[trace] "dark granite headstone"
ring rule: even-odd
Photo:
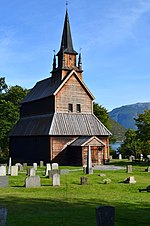
[[[109,206],[98,206],[100,207],[96,207],[96,220],[97,226],[115,226],[115,207]]]
[[[8,176],[0,176],[0,188],[8,187]]]
[[[7,216],[7,209],[5,207],[1,207],[0,205],[0,226],[6,226]]]
[[[81,182],[81,185],[87,185],[88,183],[88,178],[86,177],[82,177],[80,178]]]
[[[27,177],[25,181],[25,187],[27,188],[40,187],[40,177],[38,176],[29,176],[31,177]]]

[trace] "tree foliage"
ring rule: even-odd
[[[102,106],[103,105],[99,105],[99,104],[94,102],[93,105],[93,111],[96,116],[106,127],[106,128],[110,129],[111,127],[109,116],[108,111],[106,110],[107,109]]]
[[[2,152],[7,152],[8,150],[8,134],[9,132],[18,120],[19,118],[19,106],[21,102],[26,95],[28,91],[19,86],[13,86],[8,88],[7,83],[6,85],[5,80],[4,78],[0,78],[0,83],[1,81],[0,88],[1,92],[0,93],[0,147]]]

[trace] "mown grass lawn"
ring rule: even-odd
[[[102,205],[110,205],[115,207],[115,226],[150,226],[150,193],[144,192],[139,193],[138,188],[146,188],[150,183],[150,173],[145,172],[145,165],[134,165],[133,172],[129,174],[127,174],[125,169],[121,170],[107,171],[94,171],[94,175],[86,175],[88,178],[88,185],[80,185],[80,177],[85,176],[81,170],[69,172],[69,175],[61,175],[61,187],[52,187],[52,180],[44,177],[43,174],[42,169],[38,169],[38,174],[41,178],[41,188],[25,188],[24,183],[26,175],[26,171],[19,173],[19,177],[9,177],[9,188],[0,188],[0,206],[4,206],[8,209],[7,226],[50,226],[48,225],[57,226],[96,226],[95,207]],[[128,176],[134,176],[137,184],[126,184],[122,183]],[[111,184],[103,184],[103,178],[107,178],[111,179]],[[97,176],[101,173],[106,175],[105,177]],[[128,162],[120,162],[121,165],[128,164]],[[113,164],[119,165],[118,161]]]

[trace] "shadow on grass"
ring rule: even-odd
[[[96,225],[95,208],[101,205],[110,205],[115,206],[115,226],[148,226],[150,221],[150,206],[147,204],[141,207],[137,204],[132,205],[127,203],[117,203],[115,200],[114,203],[105,202],[99,198],[99,196],[97,200],[86,200],[66,199],[68,198],[61,199],[57,199],[41,198],[23,198],[15,196],[11,196],[0,199],[0,203],[7,208],[8,212],[7,222],[7,226],[41,226],[92,226]],[[36,192],[36,189],[33,191]]]

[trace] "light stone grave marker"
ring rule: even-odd
[[[30,176],[32,177],[27,177],[25,181],[25,187],[27,188],[31,188],[40,187],[40,177],[38,176]]]
[[[29,168],[29,176],[36,176],[36,172],[35,168]]]
[[[122,160],[122,154],[119,154],[119,160]]]
[[[8,171],[8,175],[11,175],[11,156],[9,159]]]
[[[42,161],[40,161],[40,167],[41,169],[44,165],[44,162]]]
[[[58,163],[52,163],[52,170],[58,170],[59,168],[59,167]]]
[[[18,176],[18,166],[11,166],[11,176]]]
[[[134,178],[134,176],[130,176],[130,177],[124,180],[124,183],[135,184],[136,182]]]
[[[51,166],[50,163],[47,163],[46,165],[46,169],[45,176],[48,176],[48,171],[51,170]]]
[[[0,179],[0,188],[3,188],[8,187],[8,176],[1,176]]]
[[[6,166],[0,166],[0,176],[6,176]]]
[[[60,172],[61,175],[65,175],[69,174],[69,170],[67,169],[61,169]]]
[[[132,172],[132,165],[127,165],[127,171],[125,172],[130,173]]]
[[[48,173],[48,177],[51,178],[52,178],[54,174],[60,174],[60,170],[56,170],[58,169],[54,170],[49,170]]]
[[[18,171],[20,171],[24,168],[23,167],[21,163],[17,163],[14,165],[18,167]]]
[[[96,208],[96,225],[99,226],[115,226],[115,207],[109,206],[100,206]]]
[[[36,171],[37,169],[37,163],[33,163],[33,167]]]
[[[52,178],[52,182],[53,186],[60,186],[60,174],[56,174],[58,173],[54,174]]]

